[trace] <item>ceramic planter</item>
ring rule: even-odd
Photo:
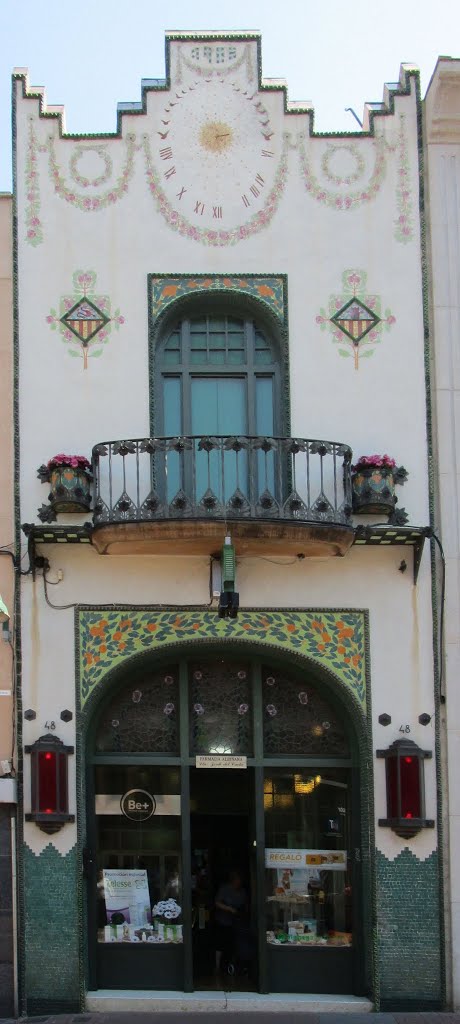
[[[49,473],[50,492],[48,497],[55,513],[80,513],[89,511],[91,504],[91,475],[89,471],[81,468],[62,465],[51,469]]]
[[[352,476],[352,498],[353,512],[357,514],[380,515],[389,515],[393,512],[397,499],[395,495],[395,482],[392,468],[385,466],[380,467],[367,466],[359,468]]]

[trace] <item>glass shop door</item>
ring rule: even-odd
[[[194,990],[213,990],[256,991],[258,974],[257,907],[255,866],[253,797],[254,793],[254,769],[201,769],[191,767],[190,772],[190,796],[193,981]]]

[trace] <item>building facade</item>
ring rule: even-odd
[[[417,71],[404,65],[398,82],[385,86],[383,103],[366,106],[363,132],[316,135],[311,107],[288,103],[285,83],[261,77],[261,40],[256,34],[172,34],[166,39],[166,78],[143,81],[141,102],[119,105],[117,133],[95,137],[66,135],[63,109],[50,107],[20,68],[14,76],[18,382],[16,516],[32,571],[21,579],[20,765],[24,789],[19,849],[21,1006],[30,1014],[103,1006],[107,990],[187,993],[230,985],[216,974],[215,898],[232,870],[243,882],[247,912],[224,950],[243,992],[354,995],[360,1007],[439,1008],[445,1004],[438,664],[429,543],[432,524],[431,436],[420,103]]]
[[[0,412],[3,443],[0,468],[0,595],[2,599],[0,621],[1,644],[0,649],[0,1015],[11,1016],[15,1011],[15,930],[14,891],[16,832],[16,803],[17,797],[15,771],[16,760],[14,714],[15,669],[13,647],[13,633],[15,594],[14,573],[13,460],[13,348],[12,195],[0,195],[0,349],[2,364],[2,373],[0,381]]]

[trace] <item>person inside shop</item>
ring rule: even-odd
[[[236,926],[238,920],[247,908],[247,896],[242,884],[241,876],[238,871],[232,870],[229,874],[228,881],[222,884],[218,890],[215,901],[215,937],[216,959],[216,972],[220,970],[223,962],[231,959],[234,951]]]

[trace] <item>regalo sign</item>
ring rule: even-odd
[[[296,869],[308,867],[320,870],[345,871],[347,866],[347,850],[322,850],[314,849],[304,850],[267,848],[265,852],[265,867],[276,869]]]

